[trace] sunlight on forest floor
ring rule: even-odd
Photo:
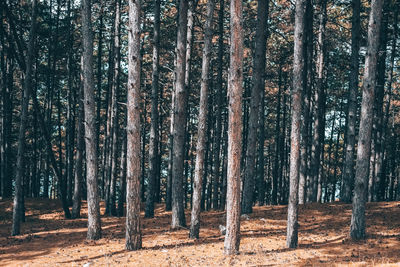
[[[200,234],[200,239],[195,241],[188,238],[188,230],[170,231],[170,212],[164,212],[164,206],[157,206],[155,219],[143,219],[143,250],[130,252],[124,250],[125,218],[102,217],[103,237],[100,241],[86,241],[86,219],[64,220],[59,201],[50,200],[26,199],[27,216],[21,230],[25,234],[18,237],[10,237],[12,212],[12,204],[10,200],[0,202],[0,266],[84,266],[137,266],[273,266],[277,265],[290,266],[349,266],[400,266],[400,202],[369,203],[367,213],[368,237],[366,241],[354,242],[348,239],[348,233],[352,206],[339,203],[317,204],[308,204],[300,207],[299,249],[294,250],[285,248],[286,228],[286,206],[273,206],[256,207],[248,220],[242,220],[240,254],[232,257],[223,256],[223,238],[219,231],[219,225],[224,223],[224,212],[214,211],[203,213],[203,223]],[[82,208],[86,213],[86,202]],[[189,214],[187,210],[187,222],[189,222]]]

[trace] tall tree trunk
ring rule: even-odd
[[[172,170],[172,217],[171,228],[175,229],[179,227],[186,226],[183,201],[183,178],[184,156],[185,128],[186,124],[187,106],[187,101],[188,95],[185,87],[186,51],[187,25],[188,2],[185,0],[180,0],[179,5],[179,18],[177,38],[177,48],[175,78],[175,86],[174,90],[175,96],[174,117],[173,134],[173,152],[172,159],[173,163]]]
[[[24,166],[25,138],[25,133],[27,125],[29,100],[31,92],[34,50],[36,35],[36,24],[37,7],[36,9],[37,0],[32,0],[32,8],[31,25],[29,35],[28,48],[26,56],[26,61],[25,78],[23,88],[23,94],[21,108],[19,135],[18,140],[17,163],[16,167],[17,169],[15,181],[15,194],[13,204],[13,212],[12,235],[14,236],[20,234],[20,223],[24,216],[23,193],[22,183],[24,174]]]
[[[277,104],[276,113],[275,136],[275,156],[273,168],[272,181],[272,187],[271,204],[275,205],[278,204],[278,199],[277,195],[278,189],[278,178],[279,170],[282,166],[282,161],[279,160],[280,155],[281,143],[282,136],[280,131],[281,105],[282,83],[282,67],[283,62],[280,62],[279,68],[278,81],[278,87]]]
[[[383,160],[384,154],[382,141],[382,137],[384,130],[385,125],[383,125],[384,114],[383,111],[383,104],[385,93],[385,76],[386,72],[387,40],[389,19],[388,17],[390,16],[389,9],[390,8],[389,1],[385,1],[383,9],[384,15],[382,19],[380,39],[379,53],[377,65],[377,82],[375,90],[376,94],[376,108],[374,114],[374,118],[376,126],[375,147],[375,164],[374,168],[375,186],[373,192],[373,201],[382,201],[384,197],[384,185],[383,168]]]
[[[316,190],[315,183],[317,181],[310,180],[308,164],[310,155],[309,150],[311,138],[310,137],[310,130],[311,126],[310,124],[312,113],[311,115],[310,108],[312,105],[311,99],[313,71],[312,64],[313,66],[313,25],[314,9],[312,1],[308,1],[306,7],[305,15],[306,17],[304,28],[305,48],[305,57],[304,66],[305,70],[304,75],[304,102],[302,111],[301,130],[300,153],[300,163],[299,186],[299,202],[303,204],[306,193],[309,201],[316,201]]]
[[[258,205],[260,206],[264,205],[265,197],[266,186],[264,178],[264,171],[265,173],[264,166],[264,152],[265,130],[265,91],[263,87],[262,94],[262,95],[260,107],[260,113],[261,115],[259,123],[259,129],[260,127],[259,133],[258,156],[257,174],[258,186]],[[268,165],[270,160],[269,156],[268,161]],[[267,181],[269,178],[269,176],[267,176]]]
[[[215,5],[214,0],[208,0],[207,5],[207,14],[204,32],[204,44],[202,58],[201,90],[200,91],[200,104],[198,128],[198,136],[196,150],[195,177],[194,179],[192,204],[191,221],[189,237],[192,238],[199,238],[200,220],[200,207],[202,188],[202,180],[204,173],[204,164],[206,140],[207,129],[208,97],[209,75],[213,33],[212,32],[212,27],[214,7]]]
[[[93,64],[93,35],[91,23],[91,0],[82,0],[82,25],[83,47],[83,74],[84,96],[85,129],[86,157],[87,202],[88,206],[88,226],[87,239],[94,240],[101,238],[101,226],[98,188],[97,184],[98,175],[98,164],[96,138],[97,140],[94,89]]]
[[[76,159],[75,163],[74,184],[74,190],[72,200],[73,203],[72,208],[72,218],[76,218],[80,217],[81,201],[81,192],[83,177],[83,162],[85,135],[84,114],[83,91],[83,72],[81,75],[81,85],[79,91],[79,102],[78,119],[77,136]]]
[[[215,144],[214,146],[213,177],[215,184],[219,187],[214,189],[214,201],[213,208],[216,209],[218,205],[218,196],[219,190],[222,195],[222,182],[220,182],[221,178],[221,162],[220,158],[221,152],[221,142],[222,136],[221,132],[222,128],[222,105],[223,83],[223,67],[224,45],[224,41],[223,37],[224,31],[224,0],[219,0],[218,23],[218,45],[217,60],[218,66],[215,99],[216,112],[215,115],[215,123],[214,140]],[[219,208],[224,209],[220,202]]]
[[[246,163],[244,172],[245,174],[243,186],[243,195],[241,211],[244,214],[252,213],[253,198],[255,187],[256,168],[257,140],[257,130],[260,126],[259,122],[260,112],[260,102],[265,89],[265,79],[264,79],[266,55],[267,25],[269,0],[258,1],[257,12],[257,24],[255,40],[255,46],[254,63],[252,81],[252,85],[253,85],[251,93],[250,106],[249,123],[246,156]]]
[[[323,122],[325,114],[325,81],[326,77],[325,57],[326,53],[325,36],[325,31],[327,19],[327,0],[320,0],[320,8],[319,27],[317,51],[317,78],[316,87],[314,95],[314,125],[311,153],[311,157],[310,180],[313,184],[318,186],[319,176],[321,152],[324,139],[324,124]],[[315,191],[317,192],[317,197],[316,201],[318,201],[318,187]],[[302,205],[301,201],[298,202]]]
[[[360,12],[361,4],[360,0],[352,0],[352,8],[353,10],[351,35],[352,33],[350,66],[349,85],[348,104],[346,118],[346,139],[345,160],[343,172],[341,191],[341,201],[349,203],[352,199],[352,195],[354,179],[354,166],[355,162],[354,160],[356,129],[357,97],[359,78],[358,80],[359,72],[359,56],[361,31],[360,20]]]
[[[375,95],[378,51],[379,43],[383,0],[372,0],[368,29],[368,41],[367,52],[365,62],[365,66],[363,84],[363,91],[361,111],[359,138],[357,150],[357,157],[355,181],[352,216],[351,220],[350,235],[352,239],[361,239],[365,238],[365,211],[366,193],[368,180],[369,160],[371,152],[371,136],[373,112],[373,106]]]
[[[126,221],[126,241],[125,246],[127,250],[136,250],[142,248],[142,239],[140,217],[140,173],[141,175],[140,164],[140,64],[140,14],[141,10],[140,1],[129,0],[129,20],[128,43],[128,75],[127,112],[127,125],[126,129],[127,135],[127,183],[126,200],[127,204]]]
[[[302,102],[304,86],[304,76],[305,46],[304,37],[305,13],[306,7],[310,0],[296,0],[295,21],[294,46],[293,79],[293,85],[291,95],[292,112],[291,113],[291,130],[290,169],[290,180],[289,195],[286,245],[290,248],[296,248],[298,244],[298,190],[300,161],[300,130],[302,107]]]
[[[116,3],[115,25],[114,23],[115,30],[114,43],[114,77],[112,85],[113,86],[112,93],[113,93],[112,98],[111,114],[112,126],[112,147],[111,154],[112,158],[111,165],[111,174],[110,193],[108,205],[109,215],[115,216],[117,215],[116,208],[116,184],[118,173],[118,165],[119,143],[118,132],[119,134],[119,122],[118,101],[120,82],[120,63],[121,59],[120,46],[120,28],[121,14],[120,10],[121,0],[117,0]]]
[[[228,160],[227,173],[227,190],[226,203],[227,207],[226,230],[224,245],[224,254],[229,255],[238,253],[240,241],[240,165],[241,159],[242,127],[242,99],[243,89],[242,85],[243,79],[243,28],[242,1],[238,0],[232,0],[230,3],[230,27],[231,31],[230,64],[230,70],[228,84],[229,114],[228,143],[228,151],[227,156]]]
[[[158,105],[159,83],[159,61],[160,39],[160,0],[154,0],[154,19],[153,42],[153,61],[152,65],[153,69],[152,74],[151,108],[150,142],[149,143],[149,175],[148,173],[149,180],[147,188],[146,206],[145,213],[145,217],[150,218],[154,217],[155,188],[156,184],[156,180],[159,179],[157,171],[159,167],[157,166],[160,164],[158,160],[159,158],[158,152],[159,146]]]

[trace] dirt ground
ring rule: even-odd
[[[18,237],[11,237],[12,201],[0,201],[0,266],[182,266],[333,266],[400,266],[400,202],[368,203],[367,212],[368,237],[365,241],[353,242],[348,239],[348,235],[351,213],[351,205],[338,203],[324,204],[309,204],[300,207],[299,248],[294,250],[285,248],[286,218],[286,206],[273,206],[255,207],[253,213],[248,220],[241,220],[241,234],[240,255],[223,256],[223,238],[219,231],[219,225],[224,223],[224,213],[215,211],[202,213],[202,226],[199,240],[188,239],[188,230],[170,231],[170,212],[165,212],[162,205],[157,206],[155,219],[143,219],[143,250],[132,252],[124,251],[125,218],[102,217],[103,239],[96,241],[86,241],[86,202],[83,207],[83,219],[63,220],[59,201],[50,200],[26,199],[27,214],[26,221],[22,226],[22,235]],[[187,222],[189,222],[189,211],[187,211]]]

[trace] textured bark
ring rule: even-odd
[[[310,179],[313,185],[318,185],[319,177],[319,172],[321,164],[320,162],[321,154],[321,149],[323,145],[324,137],[324,125],[323,121],[325,116],[325,82],[326,76],[325,57],[326,53],[325,36],[325,32],[327,17],[327,0],[320,0],[319,30],[318,36],[317,55],[317,78],[316,87],[314,95],[314,125],[312,141],[311,156]],[[318,201],[318,188],[316,189],[317,195],[316,201]],[[298,204],[304,204],[300,200]]]
[[[309,151],[311,138],[310,137],[310,131],[311,127],[310,123],[312,115],[309,108],[312,106],[311,97],[313,78],[313,34],[313,24],[314,8],[311,1],[308,1],[306,7],[305,16],[306,16],[304,28],[305,47],[304,76],[304,96],[302,113],[301,126],[300,156],[299,192],[299,203],[304,203],[306,194],[309,201],[316,201],[316,181],[310,180],[310,173],[308,164],[310,155]]]
[[[360,32],[361,28],[360,23],[360,0],[352,0],[352,7],[353,11],[352,20],[352,27],[351,31],[352,35],[351,48],[350,71],[349,80],[349,87],[348,104],[346,118],[346,141],[345,158],[343,172],[341,191],[341,201],[349,203],[352,198],[353,185],[354,181],[354,160],[356,128],[357,98],[358,87],[359,63],[360,37]]]
[[[84,121],[84,104],[82,100],[83,98],[83,88],[80,88],[79,97],[79,109],[77,133],[76,161],[75,162],[74,185],[74,189],[72,199],[72,218],[80,218],[81,200],[81,192],[83,177],[83,162],[85,135],[84,126],[85,128]],[[83,77],[80,79],[83,80]]]
[[[216,89],[215,98],[215,122],[213,159],[214,157],[213,166],[213,180],[215,181],[215,185],[213,191],[213,209],[225,209],[218,201],[222,198],[220,192],[222,193],[221,182],[221,161],[220,157],[221,153],[221,141],[222,137],[221,133],[222,127],[222,105],[223,83],[223,71],[224,41],[223,37],[224,31],[224,0],[219,0],[218,23],[218,38],[217,67],[218,68],[217,73]]]
[[[368,28],[368,41],[362,91],[363,92],[361,110],[360,127],[357,153],[357,157],[355,181],[352,216],[351,220],[350,235],[352,239],[361,239],[365,238],[365,211],[366,193],[368,180],[369,160],[371,152],[371,136],[373,112],[373,106],[375,93],[378,51],[379,43],[383,0],[372,0]]]
[[[265,167],[264,164],[265,159],[264,155],[265,135],[265,90],[263,90],[260,107],[260,113],[261,115],[259,125],[260,128],[259,133],[258,156],[257,174],[258,188],[258,205],[260,206],[264,205],[266,186],[266,184],[264,178]],[[269,179],[269,175],[268,174],[267,179]],[[268,163],[270,158],[269,156],[268,161]]]
[[[160,0],[154,0],[154,19],[153,42],[152,82],[151,101],[151,120],[150,131],[149,154],[149,175],[148,173],[149,180],[147,188],[146,205],[145,213],[145,217],[150,218],[154,217],[154,213],[155,191],[156,181],[159,177],[157,172],[159,163],[158,159],[159,157],[158,153],[159,145],[159,135],[158,122],[159,118],[158,113],[158,105],[159,83],[159,61],[160,39]]]
[[[97,181],[98,177],[98,167],[97,148],[96,141],[97,137],[96,128],[96,116],[95,109],[94,88],[93,65],[93,35],[91,23],[91,0],[82,0],[82,25],[83,47],[83,76],[84,98],[85,130],[86,158],[86,169],[87,191],[88,217],[88,226],[87,239],[94,240],[101,238],[101,228],[99,200]]]
[[[275,205],[278,204],[277,194],[278,190],[278,178],[279,170],[282,166],[282,163],[280,163],[280,158],[281,140],[282,138],[280,130],[281,106],[282,83],[282,63],[280,63],[279,71],[278,84],[277,106],[276,111],[275,137],[275,154],[273,170],[272,177],[272,187],[271,204]]]
[[[207,14],[204,32],[204,44],[202,58],[202,70],[201,79],[200,100],[200,104],[198,128],[198,135],[196,151],[195,176],[193,186],[192,204],[191,221],[189,237],[192,238],[199,238],[200,220],[200,207],[202,188],[202,180],[204,173],[204,163],[206,142],[208,106],[207,103],[208,98],[209,76],[212,42],[212,26],[214,7],[215,5],[214,0],[208,0],[207,5]]]
[[[34,50],[36,31],[37,0],[32,0],[32,8],[31,25],[29,35],[28,48],[26,56],[26,62],[25,77],[23,87],[23,95],[22,99],[18,141],[17,159],[16,168],[17,168],[15,182],[15,192],[13,204],[13,212],[12,235],[14,236],[20,234],[20,224],[24,216],[23,191],[22,183],[24,174],[24,154],[26,145],[25,142],[25,133],[27,125],[29,100],[31,92]]]
[[[383,163],[384,153],[382,141],[382,136],[386,125],[383,125],[384,114],[383,111],[383,104],[385,93],[385,84],[386,64],[388,33],[389,15],[390,17],[389,8],[390,8],[389,1],[384,1],[383,14],[381,28],[379,52],[377,64],[377,82],[375,90],[376,96],[376,104],[374,112],[374,124],[376,125],[375,138],[374,143],[375,141],[375,164],[374,169],[375,185],[373,191],[373,201],[382,201],[385,194],[385,187],[383,173]]]
[[[245,174],[243,186],[243,195],[241,211],[244,214],[252,213],[253,197],[255,188],[257,143],[257,130],[260,126],[259,122],[260,112],[260,104],[265,88],[265,81],[264,77],[265,69],[266,46],[267,34],[267,26],[268,10],[269,0],[262,0],[258,1],[257,14],[257,25],[255,39],[255,46],[254,63],[252,81],[252,87],[250,103],[249,126],[248,131],[246,155],[246,163],[244,172]]]
[[[172,159],[173,163],[172,170],[172,217],[171,228],[175,229],[179,227],[186,226],[183,201],[183,180],[185,129],[187,118],[187,101],[188,95],[185,87],[186,53],[187,23],[188,2],[185,0],[180,0],[179,5],[179,18],[177,38],[177,48],[175,78],[175,97],[173,135],[173,142]]]
[[[118,101],[120,82],[120,63],[121,59],[120,46],[120,28],[121,14],[120,10],[121,0],[117,0],[116,3],[114,30],[115,34],[114,39],[114,78],[112,84],[112,98],[111,109],[112,131],[111,168],[110,190],[110,194],[108,203],[108,207],[109,215],[115,216],[117,215],[116,206],[116,184],[118,173],[118,165],[119,143],[118,132],[119,134],[119,121],[118,123],[119,116],[118,105]]]
[[[242,5],[242,1],[238,0],[232,0],[230,3],[230,30],[231,28],[230,67],[228,85],[229,112],[228,117],[228,148],[227,157],[228,161],[227,172],[227,190],[226,203],[227,207],[226,226],[226,232],[224,244],[224,254],[228,255],[237,254],[239,250],[240,238],[240,170],[242,133],[242,99],[243,89],[242,85],[243,79],[243,28]]]
[[[126,200],[127,204],[126,221],[126,241],[125,246],[127,250],[136,250],[142,248],[142,240],[140,214],[140,176],[141,172],[140,167],[140,94],[140,31],[140,13],[141,7],[140,1],[129,0],[129,20],[128,43],[128,75],[127,112],[127,127],[126,131],[127,135],[127,185]]]
[[[294,48],[293,75],[293,85],[291,93],[291,102],[292,106],[291,113],[291,127],[290,170],[290,178],[288,211],[287,230],[287,236],[286,245],[290,248],[296,248],[298,244],[298,187],[300,163],[300,129],[302,106],[304,75],[304,52],[305,46],[303,33],[304,35],[305,14],[306,6],[309,0],[296,0],[295,19]]]
[[[124,205],[126,197],[126,183],[127,163],[127,158],[126,156],[127,148],[126,127],[125,129],[126,123],[126,116],[125,114],[125,119],[123,135],[122,140],[123,138],[122,144],[123,142],[121,156],[120,173],[119,177],[120,177],[119,197],[118,201],[117,214],[121,218],[124,214]]]

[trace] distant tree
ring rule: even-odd
[[[150,131],[149,154],[149,182],[147,188],[147,195],[146,202],[145,217],[151,218],[154,217],[154,208],[156,184],[158,165],[160,164],[158,160],[159,156],[158,154],[159,144],[159,129],[158,122],[159,118],[158,109],[159,81],[159,64],[160,42],[160,0],[154,0],[154,19],[153,40],[153,44],[152,81],[151,104],[151,127]]]

